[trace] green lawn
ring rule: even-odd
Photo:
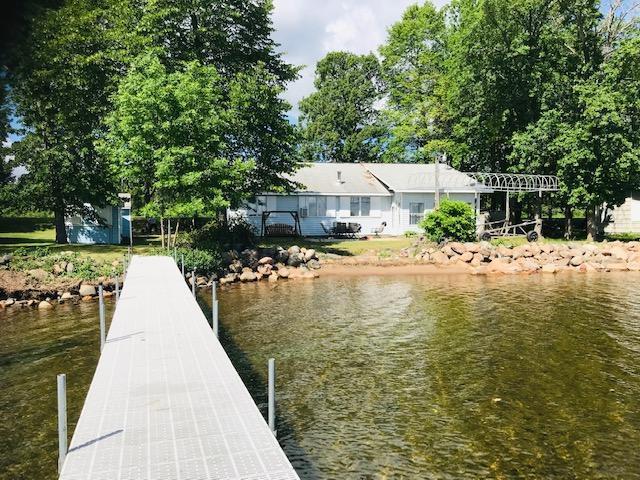
[[[312,239],[285,237],[276,237],[272,238],[266,238],[261,241],[260,246],[264,247],[281,246],[285,248],[295,245],[302,247],[315,249],[318,253],[333,254],[344,256],[354,256],[363,254],[372,251],[378,252],[389,251],[397,251],[403,248],[408,247],[413,243],[415,239],[402,237],[392,237],[370,238],[365,240],[355,239]]]
[[[52,218],[44,217],[12,217],[8,218],[0,218],[0,253],[7,253],[21,247],[48,247],[53,250],[72,251],[84,255],[90,256],[99,261],[109,262],[121,258],[123,254],[127,252],[127,245],[59,245],[54,243],[55,237],[55,231]],[[134,238],[134,253],[141,254],[147,253],[161,244],[159,236],[151,236]]]

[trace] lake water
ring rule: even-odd
[[[621,274],[481,277],[461,276],[391,276],[335,278],[232,286],[220,292],[222,342],[260,407],[265,408],[267,358],[277,358],[278,438],[302,479],[543,478],[640,478],[640,273]],[[97,360],[98,340],[97,303],[60,307],[48,312],[9,308],[0,315],[0,479],[54,478],[57,452],[55,374],[68,373],[70,420],[75,423]],[[208,311],[209,293],[199,299]]]

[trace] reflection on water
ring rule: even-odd
[[[265,405],[267,358],[277,358],[278,436],[302,479],[543,478],[640,478],[640,301],[637,294],[640,275],[627,274],[495,277],[442,276],[339,278],[232,286],[220,292],[222,342],[261,407]],[[55,374],[65,371],[68,375],[70,432],[78,416],[98,357],[99,339],[96,302],[42,311],[15,308],[0,312],[0,479],[55,479],[57,448]],[[202,305],[208,312],[209,292],[201,296]]]
[[[92,302],[75,305],[61,305],[51,310],[12,307],[0,312],[0,480],[57,479],[57,417],[56,374],[67,373],[67,385],[69,432],[73,431],[99,357],[99,335],[98,302]],[[106,301],[107,321],[111,318],[112,302]]]
[[[640,478],[640,301],[637,296],[639,275],[588,275],[495,277],[491,278],[459,276],[328,278],[306,283],[252,284],[232,288],[220,294],[224,344],[259,402],[263,405],[267,357],[275,356],[278,370],[279,438],[302,478]]]

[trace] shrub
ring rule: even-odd
[[[475,214],[471,206],[464,202],[454,200],[446,199],[440,202],[440,207],[429,214],[420,222],[420,227],[424,229],[427,235],[432,241],[439,242],[446,240],[467,241],[474,241],[476,234]]]
[[[215,252],[216,251],[231,249],[236,246],[249,247],[256,245],[256,236],[252,226],[243,218],[231,218],[226,225],[214,219],[203,226],[193,231],[182,234],[179,238],[178,242],[180,246],[188,247]]]
[[[185,273],[195,270],[198,274],[209,275],[215,273],[221,269],[222,263],[222,255],[219,250],[205,250],[193,248],[182,247],[177,249],[177,254],[178,266],[184,257],[185,269]],[[156,255],[173,256],[173,251],[169,251],[159,248],[150,253]]]

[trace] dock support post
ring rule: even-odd
[[[128,268],[127,261],[127,256],[125,255],[123,255],[123,277],[126,276],[127,268]]]
[[[104,301],[104,295],[103,286],[101,282],[98,287],[99,299],[99,307],[100,329],[100,350],[102,351],[104,347],[106,340],[105,310]]]
[[[181,256],[181,268],[183,280],[184,280],[185,276],[185,268],[184,257],[184,253],[182,253]]]
[[[119,278],[117,273],[116,272],[115,281],[115,295],[116,303],[118,302],[120,294],[119,283]]]
[[[66,374],[57,374],[57,391],[58,413],[58,439],[59,447],[58,468],[58,472],[61,472],[66,457],[67,451],[67,412],[66,389]]]
[[[195,270],[192,270],[191,282],[192,286],[192,293],[195,298],[196,295],[196,283]]]
[[[216,289],[217,287],[217,282],[213,281],[212,284],[212,328],[216,338],[219,338],[219,321],[218,317],[219,313],[217,295]]]
[[[268,361],[268,424],[270,429],[274,436],[277,436],[277,433],[275,425],[275,379],[276,375],[275,366],[275,359],[271,357]]]

